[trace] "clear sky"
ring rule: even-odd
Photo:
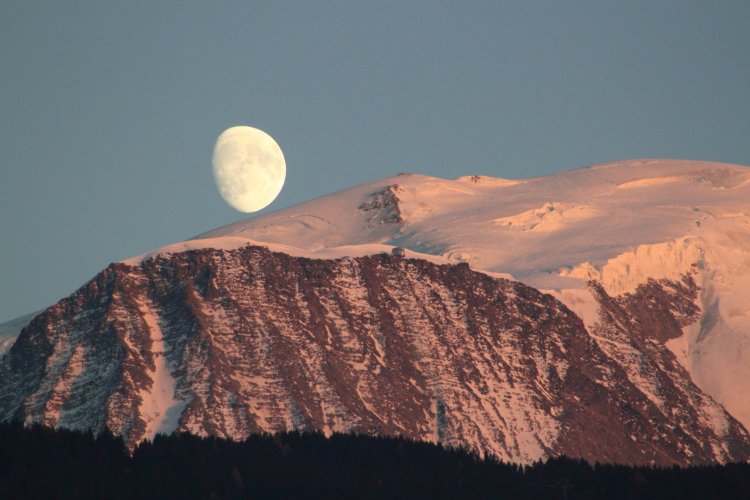
[[[599,162],[640,157],[668,157],[750,164],[750,5],[748,1],[635,0],[442,2],[438,1],[244,2],[2,1],[0,13],[0,322],[45,307],[73,291],[112,261],[120,260],[243,218],[218,197],[209,165],[217,134],[231,125],[248,124],[270,132],[285,152],[288,171],[286,186],[267,212],[353,185],[407,170],[449,178],[472,174],[516,178],[540,175]]]

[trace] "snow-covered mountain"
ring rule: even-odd
[[[179,429],[240,439],[252,432],[294,428],[398,434],[472,448],[520,462],[560,453],[603,461],[667,464],[750,459],[750,394],[743,385],[750,376],[750,168],[701,162],[642,160],[599,165],[536,179],[509,180],[475,176],[449,180],[405,174],[353,188],[263,216],[252,218],[108,267],[78,291],[35,317],[0,363],[0,419],[17,418],[77,428],[113,428],[133,444],[158,432]]]
[[[750,392],[743,387],[750,378],[750,167],[678,160],[636,160],[597,165],[534,179],[512,180],[475,176],[446,180],[407,173],[358,187],[260,217],[253,218],[206,233],[201,238],[237,237],[283,245],[278,250],[308,256],[360,255],[374,250],[373,244],[392,245],[444,258],[447,263],[466,262],[475,270],[504,273],[531,286],[550,292],[581,316],[590,328],[596,323],[598,307],[587,282],[597,280],[610,295],[619,296],[652,279],[675,279],[692,272],[701,290],[696,303],[704,313],[700,321],[686,328],[685,335],[668,344],[697,384],[750,429]]]

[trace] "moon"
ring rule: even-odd
[[[213,175],[221,197],[236,210],[247,213],[259,211],[273,202],[283,187],[286,175],[286,164],[282,150],[272,137],[260,129],[247,126],[236,126],[227,129],[219,135],[214,148],[212,160]]]

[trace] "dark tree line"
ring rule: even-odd
[[[180,434],[156,437],[155,442],[144,442],[130,455],[122,441],[108,433],[99,435],[35,426],[27,428],[17,423],[0,424],[0,498],[406,498],[750,498],[750,464],[682,468],[657,468],[610,465],[591,465],[584,461],[561,457],[523,467],[491,459],[483,459],[472,453],[404,439],[337,434],[329,438],[313,433],[287,433],[275,435],[255,435],[242,442]]]

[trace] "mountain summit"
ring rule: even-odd
[[[473,176],[449,180],[404,173],[205,233],[196,239],[164,247],[108,267],[79,290],[33,318],[0,363],[0,420],[15,418],[74,428],[111,429],[133,443],[176,429],[241,439],[254,432],[296,429],[400,435],[466,447],[522,463],[558,453],[611,462],[674,464],[750,459],[750,397],[744,387],[750,371],[750,168],[712,163],[665,160],[640,160],[599,165],[534,179],[512,180]]]

